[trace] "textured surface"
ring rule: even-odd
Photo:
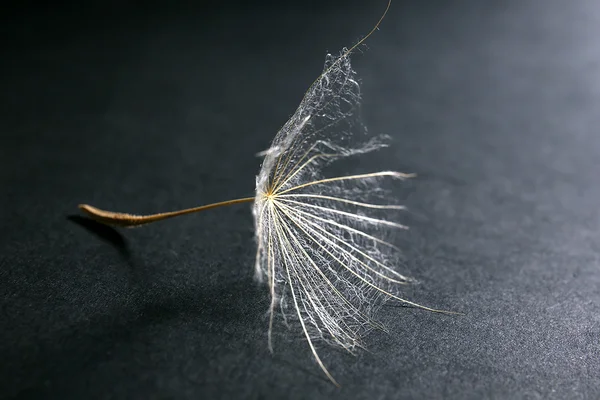
[[[420,174],[418,180],[400,186],[396,195],[412,209],[406,220],[413,229],[398,240],[407,248],[405,272],[422,282],[406,291],[408,297],[424,304],[466,312],[464,317],[442,316],[404,307],[386,306],[381,313],[392,333],[368,337],[371,351],[353,359],[336,351],[323,351],[322,357],[343,388],[338,390],[324,379],[300,336],[278,327],[271,357],[266,344],[268,290],[252,281],[254,248],[250,208],[245,205],[126,231],[97,227],[76,215],[76,203],[85,202],[109,209],[144,213],[175,209],[252,194],[260,160],[253,155],[265,149],[321,69],[325,53],[351,44],[375,22],[384,4],[262,6],[252,10],[234,4],[217,10],[172,6],[141,11],[104,4],[93,9],[26,10],[2,19],[2,36],[10,41],[2,61],[0,124],[0,358],[0,398],[264,398],[408,399],[412,398],[589,399],[600,397],[600,208],[600,45],[600,6],[594,1],[525,1],[484,2],[472,1],[395,2],[381,29],[368,42],[369,50],[353,59],[363,83],[363,117],[371,132],[392,135],[394,146],[345,166],[351,171],[393,169]]]

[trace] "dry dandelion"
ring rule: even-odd
[[[360,88],[350,62],[350,54],[377,29],[389,7],[389,2],[384,14],[370,33],[350,49],[344,49],[339,56],[328,55],[323,72],[310,86],[296,111],[276,135],[269,149],[263,153],[264,159],[256,181],[256,197],[233,200],[180,211],[143,216],[104,211],[88,205],[80,205],[81,209],[93,218],[105,224],[121,226],[135,226],[222,206],[252,201],[257,247],[255,270],[257,279],[268,284],[271,299],[268,338],[269,348],[272,352],[271,335],[275,311],[278,307],[285,319],[298,321],[316,361],[325,374],[334,384],[338,385],[319,357],[316,341],[323,341],[351,352],[363,346],[361,338],[372,329],[384,329],[382,324],[373,319],[374,312],[386,300],[391,299],[431,311],[441,311],[420,305],[400,297],[398,287],[410,281],[394,268],[394,259],[400,249],[385,239],[392,236],[392,231],[407,228],[396,221],[397,214],[404,206],[385,203],[386,193],[382,187],[383,181],[408,179],[414,175],[388,171],[324,178],[321,174],[323,167],[338,159],[372,151],[385,146],[386,137],[379,137],[356,145],[362,127],[356,113],[360,98]]]

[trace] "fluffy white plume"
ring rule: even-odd
[[[308,90],[295,113],[276,135],[271,146],[266,152],[262,167],[256,179],[256,196],[253,210],[258,245],[256,261],[256,277],[269,283],[272,299],[270,310],[269,345],[270,349],[274,309],[279,305],[284,316],[299,321],[316,360],[327,376],[336,383],[321,361],[316,350],[315,341],[322,340],[350,351],[361,346],[361,337],[372,328],[384,328],[372,318],[373,312],[385,297],[419,306],[397,296],[397,286],[407,282],[408,278],[395,270],[393,261],[398,249],[386,240],[391,230],[404,229],[404,225],[395,221],[402,206],[377,202],[385,197],[381,185],[384,180],[407,178],[411,175],[390,171],[326,178],[321,175],[322,167],[340,158],[371,151],[385,146],[383,138],[375,138],[357,145],[365,131],[357,117],[360,95],[360,88],[351,65],[348,50],[344,49],[340,56],[327,55],[324,71]]]

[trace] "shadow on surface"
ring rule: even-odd
[[[119,253],[126,261],[131,262],[131,253],[128,247],[127,241],[125,239],[116,229],[100,223],[89,218],[77,215],[71,215],[66,218],[72,222],[82,227],[89,232],[93,234],[103,241],[115,247]]]
[[[240,280],[204,288],[193,285],[179,288],[167,287],[140,287],[128,298],[122,298],[109,310],[96,310],[80,319],[49,334],[4,351],[3,358],[11,368],[0,368],[0,372],[12,377],[13,388],[8,391],[18,398],[46,398],[50,395],[75,393],[82,389],[75,382],[87,382],[97,369],[109,364],[119,365],[123,358],[136,357],[140,364],[133,368],[134,373],[160,374],[162,370],[154,364],[155,360],[169,361],[173,337],[185,338],[196,343],[202,343],[198,337],[214,337],[217,344],[227,326],[236,331],[262,322],[250,311],[261,303],[262,291],[254,286],[249,287],[246,281]],[[199,370],[210,367],[199,361],[195,361]],[[194,354],[190,354],[190,360],[194,361]]]

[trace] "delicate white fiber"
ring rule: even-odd
[[[320,360],[316,347],[316,341],[324,341],[350,351],[362,346],[361,337],[373,328],[383,329],[382,325],[373,319],[373,313],[383,300],[390,298],[424,308],[398,296],[398,286],[409,280],[395,269],[394,256],[399,250],[385,239],[391,237],[389,232],[406,227],[397,221],[402,206],[385,202],[384,181],[408,179],[411,175],[388,171],[327,178],[320,174],[324,166],[340,158],[372,151],[385,146],[385,136],[361,141],[366,132],[358,120],[356,112],[360,102],[360,88],[351,65],[348,50],[344,49],[339,56],[328,55],[323,72],[308,90],[296,111],[276,135],[269,149],[262,153],[265,157],[256,181],[256,197],[253,210],[258,246],[256,261],[256,276],[268,283],[271,294],[269,341],[270,348],[274,312],[278,305],[286,319],[299,321],[316,361],[330,379],[337,384]]]

